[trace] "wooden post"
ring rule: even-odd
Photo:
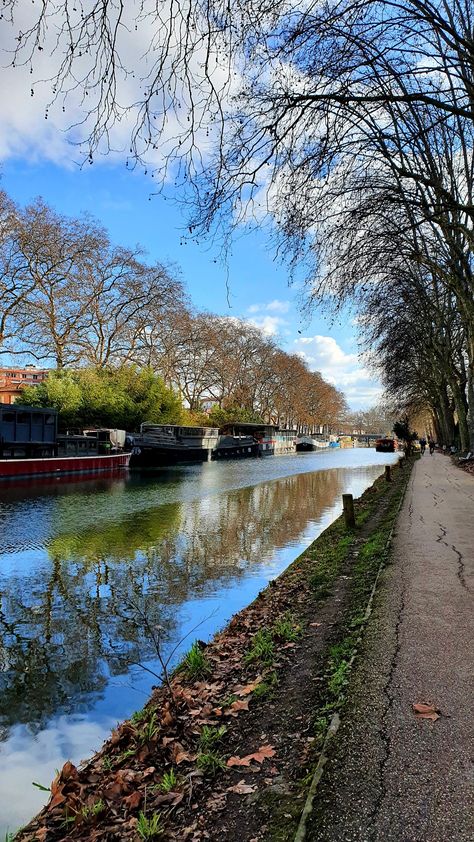
[[[390,482],[391,480],[391,467],[390,465],[386,465],[385,468],[385,478],[387,482]]]
[[[345,523],[348,528],[355,528],[355,516],[354,511],[353,498],[352,494],[342,494],[343,506],[343,511],[344,515]]]

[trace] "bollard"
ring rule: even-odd
[[[354,509],[353,498],[352,494],[343,494],[342,496],[344,517],[346,526],[349,528],[355,528],[355,518]]]
[[[387,482],[390,482],[391,480],[391,466],[387,465],[385,467],[385,478]]]

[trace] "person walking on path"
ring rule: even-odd
[[[423,437],[419,440],[421,452],[421,455],[424,455],[426,447],[426,439]]]
[[[416,461],[395,530],[390,559],[382,574],[372,613],[350,684],[349,697],[319,785],[307,827],[307,842],[474,842],[474,610],[474,554],[471,517],[474,510],[474,479],[437,454],[432,459]],[[426,704],[433,709],[432,719],[422,719],[415,712],[415,704]]]
[[[433,439],[431,437],[428,442],[429,449],[430,455],[433,455],[435,448],[435,443]]]

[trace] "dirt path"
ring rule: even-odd
[[[415,466],[397,525],[391,563],[384,572],[373,615],[353,679],[353,690],[317,794],[308,829],[309,842],[452,842],[474,842],[474,480],[453,465],[447,457],[426,454]],[[443,713],[437,721],[417,720],[411,704],[431,702]]]

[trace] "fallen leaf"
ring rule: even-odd
[[[78,778],[78,773],[76,767],[68,760],[64,765],[61,771],[60,776],[64,782],[70,778]]]
[[[274,756],[275,751],[271,745],[263,745],[254,753],[241,758],[234,756],[228,759],[227,764],[228,767],[239,766],[250,766],[251,761],[254,760],[259,763],[263,763],[265,759]]]
[[[237,700],[231,704],[229,708],[224,711],[224,716],[232,716],[236,717],[239,711],[244,710],[248,710],[249,700]]]
[[[62,804],[66,801],[66,797],[64,796],[60,790],[58,790],[52,797],[48,805],[48,808],[51,809]]]
[[[258,750],[253,756],[258,763],[262,763],[266,758],[272,757],[276,754],[274,748],[270,745],[262,745]]]
[[[127,809],[131,810],[135,809],[139,806],[141,802],[143,797],[141,792],[138,790],[123,798],[123,802],[127,808]]]
[[[238,783],[232,786],[227,789],[228,792],[234,792],[238,794],[249,794],[254,792],[257,786],[252,786],[246,783],[244,779]]]
[[[323,623],[314,622],[312,623],[310,623],[310,627],[317,628],[321,626],[322,624]]]
[[[255,681],[251,683],[244,686],[238,685],[234,690],[235,695],[241,696],[245,696],[253,692],[255,689],[263,680],[260,675]]]
[[[184,751],[176,753],[175,760],[176,766],[183,762],[191,762],[196,759],[196,755]]]
[[[227,761],[227,767],[240,766],[250,766],[251,761],[254,755],[249,755],[242,758],[235,756],[230,757]]]
[[[440,712],[433,704],[429,703],[413,703],[412,706],[415,716],[419,719],[426,719],[430,720],[434,722],[440,718]]]

